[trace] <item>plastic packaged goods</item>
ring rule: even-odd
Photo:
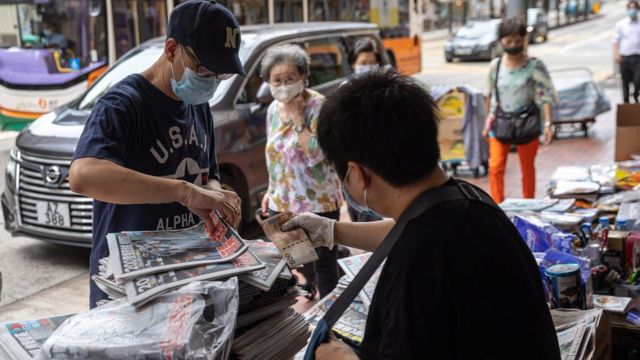
[[[226,359],[229,355],[235,328],[238,309],[238,281],[235,277],[223,282],[194,282],[180,289],[159,297],[144,307],[136,308],[124,299],[120,299],[77,315],[64,322],[58,329],[43,345],[36,359],[85,359],[90,358],[113,359]]]

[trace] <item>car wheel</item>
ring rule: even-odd
[[[453,61],[453,57],[451,56],[449,56],[445,55],[445,60],[447,63],[451,63]]]
[[[537,38],[538,36],[536,32],[535,31],[531,33],[530,40],[530,44],[535,44],[537,42]]]

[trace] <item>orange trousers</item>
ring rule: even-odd
[[[492,197],[498,204],[504,201],[504,178],[507,159],[510,149],[511,144],[505,144],[494,138],[489,138],[489,171],[490,193]],[[519,157],[522,177],[523,198],[534,198],[535,194],[536,178],[535,159],[539,145],[539,141],[537,138],[530,142],[516,146]]]

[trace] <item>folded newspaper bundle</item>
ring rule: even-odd
[[[23,360],[32,359],[36,356],[42,345],[61,324],[72,315],[64,315],[32,320],[9,322],[0,324],[0,359],[12,359]]]
[[[343,314],[333,327],[333,332],[343,340],[357,347],[360,346],[364,336],[368,311],[368,307],[364,306],[363,302],[359,300],[354,300],[347,310]],[[340,295],[332,292],[303,314],[306,320],[313,329]]]
[[[246,279],[267,288],[277,276],[261,279],[256,271],[265,269],[265,264],[251,251],[247,251],[248,245],[217,213],[212,213],[215,229],[210,232],[205,231],[204,222],[187,229],[163,231],[134,231],[108,234],[107,239],[110,253],[109,257],[101,260],[98,274],[91,277],[98,286],[113,299],[124,297],[135,306],[141,306],[156,297],[194,281],[217,280],[247,273]],[[280,258],[277,267],[284,262]],[[265,259],[272,260],[267,255]]]
[[[587,310],[586,311],[570,309],[558,309],[551,310],[552,318],[556,329],[562,360],[573,360],[590,359],[594,358],[595,351],[596,335],[596,328],[602,316],[603,310],[599,309]]]
[[[261,322],[257,325],[245,331],[237,331],[232,348],[232,353],[235,358],[242,360],[258,359],[263,360],[291,359],[296,354],[305,347],[311,334],[309,328],[308,324],[304,317],[293,310],[289,308],[281,311]]]
[[[344,272],[346,277],[345,281],[347,286],[350,282],[365,264],[371,255],[371,252],[340,259],[337,261],[340,267]],[[382,263],[367,282],[360,292],[358,297],[366,309],[367,313],[372,301],[375,290],[381,271],[384,266],[385,262]]]
[[[290,308],[296,303],[299,292],[297,279],[286,267],[281,265],[283,258],[273,243],[248,241],[249,249],[255,253],[266,265],[265,269],[254,273],[241,275],[239,295],[240,303],[237,325],[236,337],[232,351],[232,356],[239,359],[267,359],[272,358],[287,359],[304,347],[309,336],[304,318]],[[280,326],[278,334],[272,332],[276,325]],[[254,280],[246,278],[250,276],[255,276]]]
[[[194,282],[178,290],[159,297],[143,308],[137,308],[123,298],[74,316],[65,321],[44,343],[36,358],[41,359],[184,359],[207,359],[228,358],[234,333],[238,308],[238,282],[235,277],[223,282]]]

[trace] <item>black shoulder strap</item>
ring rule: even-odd
[[[498,82],[499,72],[502,60],[502,56],[500,56],[496,67],[494,83],[494,89],[496,96],[496,102],[497,106],[500,106],[500,100],[498,86]]]
[[[490,196],[480,189],[464,181],[456,180],[458,186],[443,186],[430,190],[424,192],[414,201],[398,220],[396,224],[378,247],[355,277],[323,317],[327,324],[330,330],[387,256],[391,249],[393,248],[408,222],[424,213],[428,209],[443,202],[469,199],[467,200],[479,201],[495,208],[499,208],[491,198]]]

